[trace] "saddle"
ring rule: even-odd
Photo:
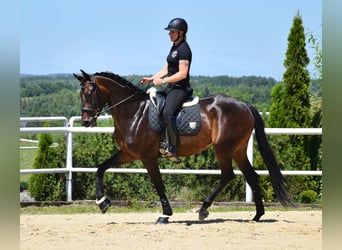
[[[193,135],[198,133],[200,129],[200,115],[199,96],[190,96],[189,100],[185,102],[180,110],[176,115],[176,123],[179,136],[180,135]],[[161,112],[165,104],[165,95],[158,91],[155,87],[152,87],[146,91],[149,95],[150,99],[148,116],[151,129],[158,133],[163,130],[163,122],[161,116]]]

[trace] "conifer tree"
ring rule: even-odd
[[[306,42],[302,20],[299,11],[293,20],[293,24],[288,37],[288,47],[286,53],[286,57],[284,61],[285,72],[283,75],[283,82],[279,84],[282,86],[275,87],[272,93],[273,101],[271,108],[271,116],[270,125],[274,127],[301,128],[308,127],[310,120],[310,84],[311,82],[308,70],[306,68],[310,61],[305,48]]]
[[[288,37],[288,45],[284,62],[285,71],[283,75],[283,81],[274,87],[272,91],[272,103],[270,111],[270,115],[269,126],[283,128],[302,128],[311,127],[310,110],[310,87],[311,81],[307,67],[310,61],[305,48],[306,41],[302,19],[298,11],[293,20],[293,24]],[[310,159],[306,154],[305,143],[306,137],[301,135],[291,135],[289,136],[283,136],[277,140],[277,146],[282,159],[280,160],[283,168],[291,170],[310,170]],[[299,193],[310,189],[314,189],[316,186],[311,177],[305,176],[299,176],[297,177],[289,177],[292,188],[291,193],[298,198]]]

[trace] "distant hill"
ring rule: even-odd
[[[61,74],[39,75],[22,74],[20,77],[20,116],[64,116],[68,117],[78,115],[80,115],[79,82],[74,78],[72,74],[62,73]],[[254,105],[262,111],[268,111],[271,103],[271,92],[272,88],[277,82],[272,78],[252,76],[233,77],[227,76],[191,76],[191,83],[194,90],[194,94],[202,97],[219,93],[232,96],[248,102]],[[139,85],[142,76],[138,75],[122,76],[134,84]]]

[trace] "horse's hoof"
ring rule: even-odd
[[[207,210],[203,210],[202,212],[200,209],[199,214],[199,220],[202,221],[208,217],[209,213]]]
[[[256,214],[254,218],[253,217],[253,221],[259,222],[261,217],[263,214],[258,215],[260,214]]]
[[[168,224],[169,222],[169,217],[162,216],[158,218],[155,224]]]
[[[172,216],[173,212],[171,207],[167,199],[161,199],[161,202],[163,210],[162,215],[165,216]]]
[[[172,216],[173,214],[173,210],[172,212],[171,206],[170,208],[166,208],[163,210],[163,214],[165,215]]]
[[[102,199],[98,200],[96,200],[96,204],[100,206],[99,207],[102,213],[106,213],[106,212],[111,205],[111,201],[106,197],[104,196]]]

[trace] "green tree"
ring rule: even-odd
[[[323,58],[321,42],[317,37],[315,37],[313,33],[308,32],[307,34],[308,38],[308,42],[311,48],[314,49],[315,53],[313,60],[314,62],[314,72],[313,76],[315,77],[315,82],[318,87],[317,93],[311,97],[311,112],[312,122],[311,127],[322,127],[322,78],[323,80],[322,71],[322,58]],[[308,145],[308,154],[310,155],[311,163],[311,169],[314,170],[321,169],[322,155],[321,149],[322,141],[322,136],[309,136]]]
[[[310,87],[311,81],[307,67],[310,61],[306,51],[306,41],[302,19],[299,11],[294,18],[293,23],[288,38],[288,47],[286,53],[286,57],[284,61],[285,72],[283,75],[283,82],[274,87],[272,93],[273,103],[271,104],[269,126],[273,127],[298,128],[311,127],[312,123],[310,113]],[[282,157],[287,157],[279,160],[284,164],[285,169],[310,170],[310,162],[305,145],[307,145],[307,136],[292,135],[283,137],[277,141],[277,150],[281,152]],[[293,193],[295,198],[298,198],[299,193],[308,189],[312,189],[316,184],[312,177],[290,177],[292,189],[290,193]],[[304,183],[300,189],[301,183]]]
[[[29,180],[28,190],[33,197],[37,201],[52,201],[61,200],[65,199],[65,188],[64,190],[65,183],[63,174],[33,174]],[[53,140],[51,134],[41,134],[38,146],[38,150],[37,155],[34,161],[34,169],[49,168],[56,168],[60,167],[60,157],[58,156],[56,148],[51,147]]]
[[[283,78],[282,89],[275,98],[279,98],[281,100],[275,100],[274,104],[271,109],[277,108],[277,109],[285,119],[282,120],[282,125],[273,119],[270,120],[272,126],[273,124],[291,128],[292,127],[307,127],[309,123],[310,101],[310,85],[311,81],[309,76],[309,72],[306,68],[310,61],[305,48],[306,43],[305,40],[304,28],[302,22],[302,18],[298,12],[294,18],[293,23],[288,39],[288,47],[286,53],[286,57],[284,61],[285,71]],[[275,112],[271,112],[271,118],[274,113]],[[274,105],[279,106],[281,107],[274,107]]]
[[[315,50],[315,55],[313,60],[314,64],[314,69],[315,71],[313,75],[315,77],[315,81],[316,85],[318,85],[319,88],[317,92],[317,96],[320,97],[321,97],[322,93],[322,78],[323,80],[322,73],[322,67],[323,55],[321,43],[319,39],[312,33],[308,32],[307,34],[308,38],[308,42],[311,48]]]

